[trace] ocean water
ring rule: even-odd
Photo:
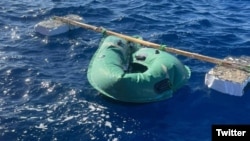
[[[204,83],[205,73],[215,66],[206,62],[177,55],[180,60],[191,68],[192,76],[189,82],[176,93],[173,98],[158,102],[143,104],[120,103],[104,97],[91,87],[87,80],[86,73],[90,59],[97,49],[101,34],[83,29],[74,30],[57,36],[47,37],[34,32],[34,25],[41,21],[46,20],[56,15],[61,16],[69,14],[76,14],[84,17],[86,23],[104,27],[111,30],[129,35],[140,35],[146,40],[161,44],[165,44],[180,49],[222,59],[228,56],[238,57],[242,55],[250,56],[250,2],[246,0],[157,0],[153,1],[147,0],[126,0],[122,1],[106,0],[87,0],[82,2],[75,0],[68,1],[64,0],[1,0],[0,5],[0,128],[0,141],[114,141],[132,141],[136,140],[169,141],[211,141],[211,124],[250,124],[250,92],[246,92],[242,97],[231,96],[217,92],[206,87]]]

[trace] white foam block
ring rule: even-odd
[[[70,25],[57,20],[52,19],[48,19],[50,20],[39,22],[39,23],[35,25],[35,31],[41,34],[48,36],[52,36],[64,33],[69,31],[70,30],[75,29],[80,27]],[[84,19],[77,15],[68,15],[66,16],[65,17],[65,18],[72,19],[72,20],[81,21]]]
[[[205,76],[205,84],[210,88],[220,92],[226,94],[237,96],[242,96],[244,93],[244,89],[250,81],[250,74],[244,71],[237,69],[229,68],[220,66],[216,66],[216,67],[210,70]],[[236,58],[229,57],[224,60],[229,60],[235,62],[237,62],[242,64],[243,62],[247,63],[249,61],[247,60],[242,60],[245,58],[238,59],[234,59]]]

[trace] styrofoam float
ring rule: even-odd
[[[237,96],[242,96],[244,93],[246,87],[250,81],[250,75],[248,72],[237,69],[220,66],[216,66],[216,67],[211,69],[205,76],[205,84],[210,88],[220,92],[226,94]],[[243,65],[250,61],[250,58],[248,57],[235,58],[231,57],[228,57],[224,59],[235,63],[243,64]]]
[[[75,29],[80,27],[70,25],[70,24],[65,23],[61,21],[52,19],[50,19],[45,21],[39,22],[39,23],[35,25],[35,31],[43,35],[52,36],[64,33],[69,31],[70,30]],[[66,18],[77,21],[83,21],[83,18],[77,15],[74,15],[73,14],[64,16]]]

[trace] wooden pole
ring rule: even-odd
[[[101,27],[98,27],[84,23],[70,19],[65,18],[61,17],[55,16],[55,19],[58,20],[62,21],[62,22],[80,27],[102,33],[105,32],[105,34],[109,35],[113,35],[124,39],[135,43],[138,43],[145,46],[154,48],[166,51],[167,52],[173,53],[196,59],[212,63],[217,65],[221,65],[221,66],[234,68],[249,72],[250,72],[249,67],[250,66],[244,66],[244,65],[220,59],[199,54],[185,51],[169,47],[165,47],[162,45],[139,39],[133,37],[118,33],[108,30],[105,29]]]

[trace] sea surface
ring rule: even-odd
[[[191,68],[192,74],[189,82],[179,90],[175,94],[171,99],[152,103],[138,104],[124,103],[112,100],[101,95],[89,84],[86,76],[88,65],[100,42],[102,34],[84,29],[77,29],[60,35],[48,37],[35,32],[34,27],[39,22],[50,19],[54,16],[64,16],[68,14],[76,14],[84,18],[86,23],[104,27],[110,30],[129,35],[140,35],[146,40],[160,44],[164,44],[179,49],[222,59],[228,56],[239,57],[243,55],[250,56],[250,2],[246,0],[128,0],[121,1],[108,0],[1,0],[0,5],[0,141],[127,141],[211,141],[211,124],[250,124],[250,92],[246,92],[242,97],[232,96],[209,89],[204,83],[205,74],[216,65],[210,63],[182,56],[176,55],[183,63]]]

